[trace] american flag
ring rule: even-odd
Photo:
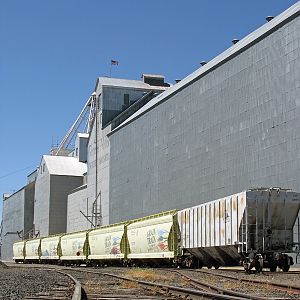
[[[119,63],[119,61],[113,60],[111,60],[111,65],[118,65]]]

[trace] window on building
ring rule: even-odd
[[[45,172],[45,162],[43,165],[43,172]]]
[[[124,94],[124,105],[129,106],[129,102],[130,104],[129,99],[129,94]]]
[[[78,157],[78,148],[76,148],[76,151],[75,156]]]

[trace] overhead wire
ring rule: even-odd
[[[33,167],[35,167],[38,165],[34,164],[36,165],[31,165],[24,168],[20,169],[14,171],[0,176],[0,179],[2,179],[10,176],[15,174],[26,170]]]

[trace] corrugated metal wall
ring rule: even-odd
[[[297,17],[224,64],[220,66],[142,116],[110,136],[111,155],[110,170],[110,223],[147,215],[158,212],[175,208],[185,208],[236,193],[253,186],[281,186],[299,190],[300,174],[300,161],[299,157],[300,141],[300,102],[299,98],[300,64],[300,19]]]

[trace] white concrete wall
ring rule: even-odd
[[[83,181],[83,176],[75,176],[55,175],[51,175],[50,182],[50,202],[49,225],[49,234],[63,233],[67,231],[67,204],[68,194],[73,190],[78,187],[82,185]]]
[[[97,101],[99,106],[98,121],[98,133],[96,138],[96,121],[94,122],[88,143],[87,188],[87,196],[89,202],[93,202],[97,198],[98,207],[101,206],[101,211],[102,217],[101,224],[104,225],[109,224],[110,220],[109,215],[109,183],[110,161],[110,144],[107,136],[111,131],[111,125],[106,123],[111,119],[111,117],[121,112],[125,108],[124,103],[124,94],[128,94],[130,103],[136,101],[151,89],[155,89],[155,87],[149,87],[148,89],[104,86],[104,87],[99,83],[96,92]],[[98,148],[97,169],[96,166],[96,146]]]
[[[115,222],[139,217],[174,208],[184,208],[232,194],[251,187],[274,186],[289,188],[299,192],[300,172],[300,103],[299,99],[300,89],[300,17],[298,16],[246,48],[235,56],[203,74],[189,84],[143,114],[114,133],[110,137],[110,217],[110,221]]]
[[[101,113],[99,113],[98,119],[99,123],[98,128],[97,145],[98,151],[97,172],[96,176],[96,124],[94,124],[90,137],[88,145],[88,162],[87,166],[88,170],[87,175],[87,195],[89,203],[93,203],[96,198],[96,188],[98,197],[97,200],[99,208],[101,204],[102,224],[103,225],[109,224],[109,158],[110,154],[109,141],[107,135],[110,131],[110,125],[106,127],[102,130],[101,121]],[[96,180],[97,182],[97,188],[96,185]]]
[[[92,209],[92,203],[87,197],[87,189],[86,185],[76,189],[70,194],[68,195],[67,216],[67,232],[72,232],[90,229],[92,224],[83,216],[88,216]],[[80,212],[82,210],[83,214]]]
[[[42,159],[39,173],[36,180],[35,199],[34,212],[35,210],[34,219],[35,229],[40,232],[41,237],[59,233],[66,232],[67,228],[67,202],[68,194],[74,189],[82,185],[83,181],[83,176],[73,176],[49,174],[47,166],[46,164],[44,168],[44,159]]]
[[[300,234],[300,211],[299,213],[294,226],[293,235],[293,241],[296,245],[295,248],[294,248],[297,253],[299,253],[299,255],[295,255],[294,258],[294,262],[300,265],[300,242],[299,238]]]
[[[39,231],[41,237],[49,235],[49,218],[50,208],[49,204],[50,200],[50,175],[46,167],[44,171],[43,170],[44,160],[42,160],[40,169],[37,176],[36,183],[34,201],[34,222],[36,231]]]
[[[3,213],[2,217],[3,225],[2,236],[1,259],[4,261],[11,261],[13,256],[12,251],[12,246],[15,241],[21,240],[21,239],[16,232],[19,231],[22,236],[24,228],[24,213],[25,193],[25,189],[23,188],[5,200],[3,202]]]

